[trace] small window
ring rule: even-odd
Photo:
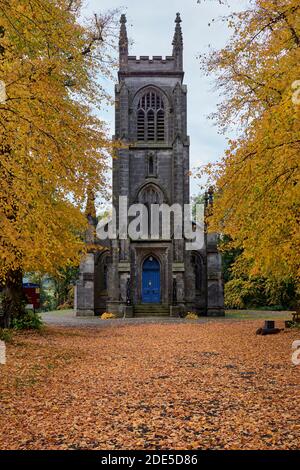
[[[148,171],[149,175],[153,175],[154,173],[154,162],[153,157],[151,154],[149,157],[149,164]]]

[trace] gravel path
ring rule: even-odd
[[[46,324],[55,326],[76,327],[87,327],[100,328],[112,326],[119,326],[141,324],[152,324],[156,323],[163,324],[161,323],[167,324],[186,323],[188,321],[180,318],[162,317],[132,318],[106,320],[102,320],[98,317],[76,317],[73,312],[68,311],[60,314],[49,312],[41,314],[43,320]],[[204,323],[210,320],[203,318],[192,322],[199,323]]]

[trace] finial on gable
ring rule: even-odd
[[[126,15],[124,14],[122,14],[120,19],[120,23],[122,24],[126,24],[127,22]]]
[[[181,21],[180,13],[177,13],[176,16],[175,22],[176,24],[174,36],[172,44],[173,46],[173,57],[175,58],[176,68],[180,70],[184,69],[183,68],[183,39],[181,25],[182,19]]]
[[[126,15],[122,13],[120,20],[121,28],[120,26],[119,45],[119,53],[120,69],[128,64],[128,40],[126,24],[127,22]]]
[[[175,23],[181,23],[182,22],[179,11],[176,15]]]

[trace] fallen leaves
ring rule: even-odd
[[[0,369],[0,392],[1,398],[0,421],[0,449],[233,449],[298,449],[300,444],[299,407],[299,368],[291,364],[291,345],[298,333],[291,331],[276,336],[260,337],[255,336],[257,322],[238,322],[212,322],[204,324],[148,324],[100,329],[50,329],[42,336],[33,333],[17,335],[14,344],[8,346],[8,363]]]

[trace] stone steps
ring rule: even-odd
[[[159,304],[141,304],[139,305],[135,305],[134,308],[134,317],[165,317],[170,315],[169,307],[167,305]]]

